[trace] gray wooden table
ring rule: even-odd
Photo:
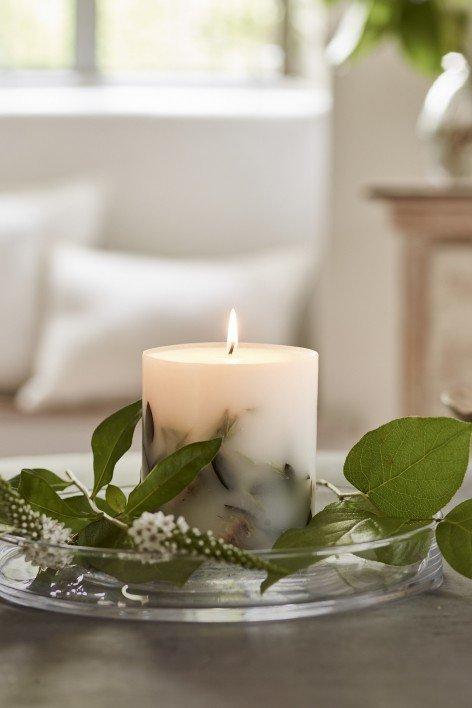
[[[83,706],[198,708],[258,706],[284,707],[395,708],[451,705],[470,708],[472,701],[472,584],[447,570],[443,587],[435,592],[376,609],[316,619],[252,625],[188,625],[131,623],[81,619],[0,605],[0,703],[1,707],[44,706],[51,708]]]
[[[448,706],[469,708],[472,704],[472,583],[446,568],[444,585],[437,591],[373,609],[307,620],[240,625],[183,625],[95,620],[14,608],[0,602],[0,708],[44,707],[51,708],[100,707],[125,708],[248,708],[266,706],[273,708],[429,708]],[[454,502],[472,496],[472,477],[469,471],[468,481]]]

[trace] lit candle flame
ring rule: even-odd
[[[237,318],[236,313],[234,308],[232,308],[229,316],[227,338],[227,354],[231,356],[238,345],[238,329]]]

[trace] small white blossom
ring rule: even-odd
[[[33,510],[25,500],[21,498],[17,490],[11,487],[9,483],[0,478],[0,509],[4,517],[13,528],[17,534],[35,539],[40,537],[41,530],[40,513]]]
[[[25,542],[23,547],[26,560],[43,569],[49,568],[56,569],[62,568],[69,564],[72,558],[72,554],[68,551],[53,546],[69,544],[71,537],[71,532],[64,524],[56,520],[50,518],[43,514],[40,518],[41,528],[38,541],[44,542],[40,544],[32,544]]]
[[[42,529],[42,540],[47,541],[52,544],[60,545],[69,543],[71,534],[70,530],[62,523],[43,514],[41,517]]]
[[[189,526],[187,522],[184,517],[180,516],[179,516],[176,521],[176,526],[178,529],[182,534],[186,534],[189,529]]]
[[[180,516],[176,523],[173,515],[166,515],[161,511],[155,513],[145,512],[138,518],[134,520],[128,531],[136,546],[141,551],[159,553],[165,560],[177,551],[177,545],[172,539],[174,532],[182,526],[183,519]]]

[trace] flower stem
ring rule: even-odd
[[[104,511],[98,508],[98,507],[94,501],[91,494],[85,485],[77,478],[73,472],[69,470],[65,470],[66,474],[71,481],[82,493],[87,500],[90,508],[93,512],[122,529],[128,529],[128,525],[118,519],[111,516]]]
[[[271,562],[266,561],[258,556],[246,551],[226,542],[222,539],[214,536],[211,531],[202,533],[199,529],[189,528],[186,533],[181,533],[177,531],[171,536],[171,544],[174,543],[180,551],[198,555],[207,560],[211,558],[213,560],[239,566],[247,569],[262,570],[269,572],[280,574],[284,574],[284,569]]]
[[[338,497],[340,501],[342,501],[348,498],[356,496],[363,496],[361,492],[343,492],[336,486],[332,483],[325,479],[320,479],[316,481],[316,486],[326,487]]]

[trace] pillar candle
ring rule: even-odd
[[[165,511],[185,516],[188,523],[203,530],[211,530],[218,536],[243,548],[260,549],[269,547],[285,529],[305,526],[312,506],[315,477],[316,419],[318,356],[313,350],[279,345],[229,343],[187,344],[155,348],[143,352],[143,476],[159,461],[184,445],[221,436],[223,440],[220,451],[215,458],[180,495],[166,505]]]

